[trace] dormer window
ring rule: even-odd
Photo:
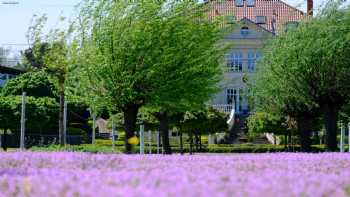
[[[249,28],[245,26],[243,28],[242,26],[240,33],[242,37],[247,37],[249,33]]]
[[[255,0],[247,0],[247,6],[255,6]]]
[[[266,16],[256,16],[256,23],[259,24],[266,24]]]
[[[243,0],[235,0],[235,5],[238,7],[240,7],[244,6]]]

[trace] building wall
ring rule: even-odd
[[[241,20],[239,27],[230,34],[225,37],[225,41],[230,43],[230,50],[223,61],[222,66],[224,70],[224,77],[220,84],[219,83],[220,91],[215,96],[212,101],[213,106],[221,110],[225,107],[224,111],[229,112],[234,105],[237,114],[244,114],[249,112],[248,100],[246,96],[247,86],[245,79],[252,77],[256,71],[256,64],[258,59],[262,57],[263,53],[262,49],[264,45],[264,43],[273,37],[273,34],[256,25],[252,21],[246,20]],[[241,27],[249,28],[242,30]]]

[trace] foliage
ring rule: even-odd
[[[287,129],[287,126],[286,119],[283,117],[276,115],[263,112],[256,112],[256,113],[248,117],[248,126],[249,132],[254,133],[268,133],[281,134],[285,134]]]
[[[48,48],[48,44],[46,43],[41,43],[37,42],[30,48],[26,49],[22,55],[23,56],[22,65],[29,70],[42,69],[44,68],[44,59],[45,55],[47,52]]]
[[[224,51],[218,44],[221,34],[217,24],[209,19],[203,9],[196,3],[188,1],[139,1],[135,2],[125,1],[110,1],[104,0],[99,2],[93,1],[86,1],[81,8],[81,12],[77,24],[78,24],[76,41],[79,45],[79,53],[77,53],[77,59],[80,65],[80,78],[77,88],[90,104],[107,106],[110,111],[124,111],[125,127],[128,137],[132,137],[135,129],[137,115],[139,108],[145,105],[157,110],[164,108],[168,111],[201,106],[207,100],[216,89],[216,84],[219,80],[221,71],[218,63]]]
[[[41,71],[37,71],[39,72],[28,72],[8,81],[3,88],[1,92],[2,96],[17,95],[22,95],[22,92],[26,92],[28,96],[39,97],[57,97],[57,92],[56,88],[52,82],[50,81],[48,76],[45,72]]]
[[[27,97],[26,102],[26,127],[29,132],[35,132],[50,129],[50,124],[54,120],[58,119],[53,117],[57,116],[58,106],[55,99],[46,97],[43,98]],[[5,97],[1,96],[0,99],[0,120],[2,124],[0,125],[1,129],[9,129],[13,132],[18,132],[20,129],[20,123],[21,105],[22,101],[21,100],[21,96],[9,96]]]
[[[202,133],[213,133],[227,131],[228,127],[226,123],[227,118],[228,118],[226,114],[218,111],[212,108],[205,108],[204,110],[198,111],[186,112],[183,117],[183,118],[179,123],[180,130],[187,132],[192,132],[198,130]]]
[[[67,77],[68,72],[71,65],[74,61],[73,59],[75,51],[70,49],[75,49],[74,47],[70,47],[69,43],[70,35],[73,30],[71,25],[67,30],[64,30],[57,28],[52,29],[47,35],[43,35],[43,29],[45,26],[48,17],[44,16],[36,18],[34,16],[33,25],[29,27],[28,34],[28,39],[31,45],[31,48],[35,50],[39,50],[39,53],[34,51],[33,55],[44,55],[36,58],[43,60],[43,70],[49,74],[50,78],[57,87],[60,100],[59,105],[59,141],[62,147],[65,143],[63,129],[64,128],[63,117],[64,110],[65,96],[65,89]],[[44,53],[41,49],[43,47],[35,47],[43,45],[43,42],[45,47]],[[63,20],[65,18],[60,18]]]
[[[194,14],[198,14],[198,19],[202,17],[200,12],[193,13],[194,4],[190,3],[142,2],[127,3],[126,1],[113,2],[107,1],[102,1],[98,5],[92,6],[93,10],[83,10],[81,17],[86,23],[79,29],[83,31],[78,35],[82,43],[81,63],[84,67],[83,71],[86,84],[81,84],[88,87],[97,95],[104,98],[105,102],[109,102],[113,110],[125,108],[128,104],[141,104],[150,103],[158,105],[161,101],[164,105],[181,105],[186,103],[190,97],[205,100],[212,93],[213,85],[218,81],[218,59],[221,55],[216,45],[219,33],[214,24],[207,21],[202,21],[198,23],[194,21]],[[194,94],[190,91],[183,91],[191,88],[191,90],[201,88]]]
[[[59,107],[55,98],[43,97],[37,98],[29,96],[30,97],[26,97],[26,133],[44,134],[55,134],[51,132],[57,132],[57,125],[58,113]],[[22,100],[22,96],[0,96],[0,123],[1,121],[0,129],[10,129],[14,133],[18,133],[20,130],[20,121]],[[84,129],[84,133],[90,129],[87,125],[87,121],[89,115],[84,104],[78,103],[69,103],[68,108],[68,121],[70,129],[75,133],[80,128],[80,132]],[[70,130],[68,130],[69,135]]]
[[[319,110],[324,114],[327,139],[327,145],[329,150],[335,150],[337,145],[336,139],[337,127],[337,118],[339,110],[349,99],[349,90],[350,84],[348,80],[350,71],[349,63],[350,59],[349,55],[350,51],[350,38],[348,35],[350,24],[350,7],[341,8],[339,3],[331,1],[319,15],[314,18],[303,21],[297,28],[293,28],[273,40],[266,50],[265,55],[256,76],[254,88],[257,99],[257,104],[268,112],[272,112],[278,114],[286,114],[299,119],[299,126],[309,124],[301,121],[306,120],[311,120],[319,116]]]

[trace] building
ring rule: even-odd
[[[0,66],[0,87],[3,87],[7,80],[8,82],[8,80],[13,78],[20,74],[24,73],[24,71],[14,68],[1,65]]]
[[[5,49],[1,47],[0,48],[0,87],[3,87],[7,80],[11,79],[20,74],[24,73],[25,72],[21,70],[14,67],[17,66],[20,64],[20,58],[18,54],[17,55],[13,55],[13,51],[9,49]]]
[[[231,20],[238,23],[240,26],[224,38],[226,42],[232,43],[231,51],[226,56],[224,65],[225,69],[224,78],[220,85],[220,91],[212,100],[213,107],[221,111],[228,112],[234,107],[236,115],[248,115],[250,111],[247,99],[245,95],[247,88],[246,79],[255,73],[257,63],[263,54],[262,49],[266,41],[284,31],[291,25],[295,25],[307,16],[307,14],[285,3],[281,0],[227,0],[225,1],[212,1],[208,2],[212,5],[210,16],[213,17],[217,15],[221,15],[226,17],[228,23]],[[312,13],[312,1],[308,0],[308,7],[309,13]]]

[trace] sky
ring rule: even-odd
[[[59,17],[63,16],[69,18],[71,18],[76,12],[74,6],[82,0],[0,0],[0,47],[8,48],[14,51],[26,48],[28,42],[26,36],[27,32],[32,16],[35,14],[39,16],[46,14],[49,19],[47,24],[48,28],[53,27],[57,24]],[[306,11],[306,0],[281,0],[304,11]],[[314,0],[315,8],[317,8],[323,4],[327,0]],[[13,2],[15,1],[20,4],[15,5],[3,4],[3,2]]]

